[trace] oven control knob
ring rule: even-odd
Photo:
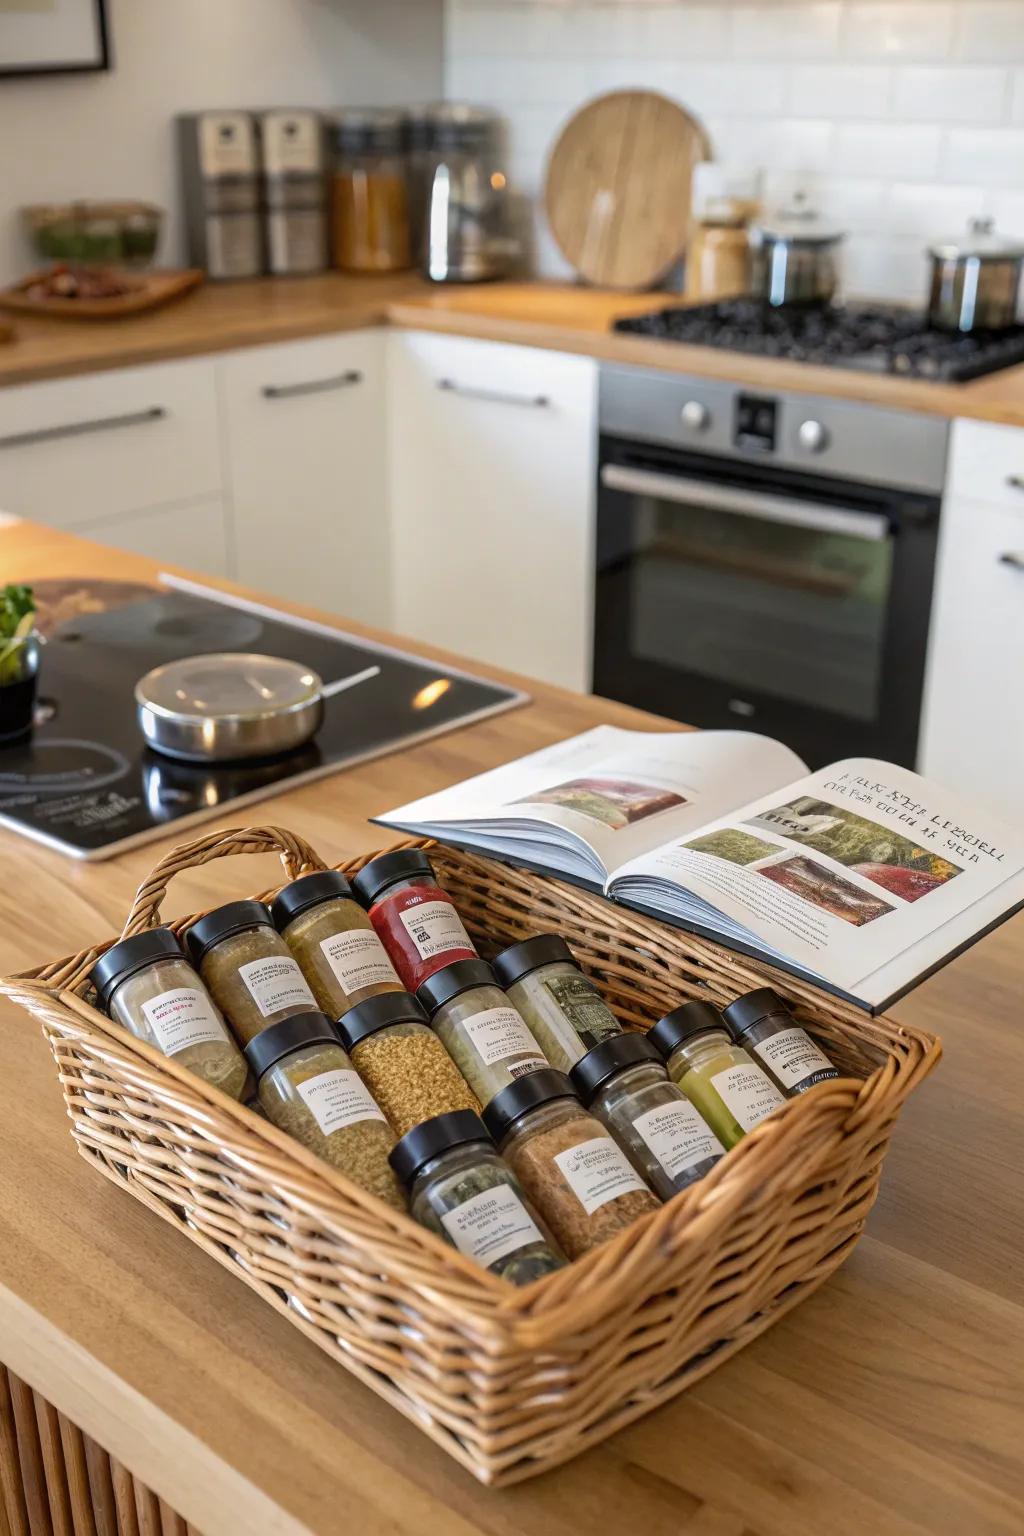
[[[819,453],[825,450],[829,444],[830,438],[827,428],[819,421],[809,418],[800,424],[797,435],[800,446],[812,453]]]
[[[710,413],[706,405],[696,400],[689,400],[683,406],[680,413],[683,424],[695,431],[703,431],[710,425]]]

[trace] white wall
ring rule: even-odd
[[[1024,235],[1024,0],[600,0],[447,0],[446,83],[449,94],[492,103],[510,119],[511,170],[519,187],[532,192],[542,185],[544,157],[567,113],[594,94],[618,87],[641,86],[664,91],[702,117],[717,159],[766,166],[768,193],[780,198],[795,179],[815,192],[826,213],[852,232],[845,253],[846,288],[854,293],[919,298],[925,281],[922,247],[931,237],[960,230],[975,213],[992,212],[1004,230]],[[554,275],[566,271],[541,224],[538,240],[542,269]]]
[[[115,65],[111,74],[0,80],[0,283],[25,272],[29,259],[16,212],[20,204],[81,197],[137,197],[163,204],[172,214],[159,260],[170,264],[182,259],[173,122],[175,112],[215,106],[302,105],[329,107],[349,103],[420,101],[438,96],[442,81],[442,0],[108,0]]]

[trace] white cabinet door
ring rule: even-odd
[[[96,542],[150,557],[156,560],[212,576],[228,577],[233,574],[228,563],[223,505],[218,498],[209,498],[181,506],[157,508],[101,520],[84,525],[78,531]]]
[[[218,361],[227,446],[227,471],[238,580],[259,590],[373,624],[387,625],[391,622],[390,565],[386,462],[386,350],[383,332],[367,331],[239,351]]]
[[[395,587],[395,626],[403,633],[518,672],[579,690],[589,687],[597,369],[592,359],[515,346],[409,331],[391,336],[390,456]]]

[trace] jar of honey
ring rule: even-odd
[[[408,183],[404,138],[404,120],[401,112],[384,109],[350,109],[337,114],[332,125],[333,165],[331,184],[331,224],[334,267],[344,271],[371,273],[407,269],[412,263]]]

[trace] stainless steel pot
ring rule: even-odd
[[[794,206],[772,221],[757,225],[751,230],[753,293],[772,307],[822,305],[831,302],[838,286],[839,273],[838,248],[844,237],[843,232],[824,226],[813,211],[806,208],[801,199],[794,199]]]
[[[931,278],[929,317],[932,324],[943,329],[965,333],[981,330],[1001,330],[1014,325],[1019,318],[1022,271],[1024,267],[1024,244],[996,235],[992,219],[975,219],[970,222],[966,237],[940,243],[930,248]]]

